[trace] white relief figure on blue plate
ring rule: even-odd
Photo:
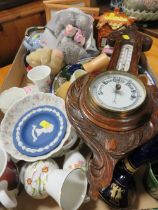
[[[49,133],[53,132],[54,128],[54,125],[45,120],[43,120],[42,122],[41,120],[40,127],[35,126],[37,125],[32,125],[32,132],[33,142],[36,142],[37,141],[39,136],[40,136],[44,133],[47,134],[45,133]]]

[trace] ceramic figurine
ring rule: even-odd
[[[100,195],[106,203],[115,208],[126,208],[130,205],[132,201],[132,197],[130,193],[133,187],[133,176],[140,166],[150,161],[156,160],[158,157],[158,136],[155,136],[154,138],[147,143],[136,149],[129,155],[124,159],[119,162],[116,166],[114,171],[113,178],[111,183],[108,187],[104,188],[100,191]]]
[[[21,182],[23,183],[26,191],[30,196],[36,199],[43,199],[47,197],[48,195],[45,188],[48,176],[48,172],[49,173],[55,169],[59,168],[58,167],[57,163],[53,160],[52,159],[48,159],[44,161],[39,161],[32,163],[24,165],[21,170],[20,175]]]
[[[54,46],[55,48],[59,49],[63,52],[64,56],[64,60],[66,64],[73,64],[77,63],[80,59],[87,57],[90,57],[91,54],[97,55],[98,51],[95,45],[95,41],[93,39],[93,23],[94,19],[89,15],[86,14],[80,10],[76,8],[71,8],[59,11],[47,25],[47,30],[49,30],[56,39]]]
[[[38,26],[40,27],[31,27],[27,28],[26,33],[25,31],[25,36],[23,42],[24,47],[29,51],[31,51],[31,52],[42,47],[41,44],[40,40],[41,40],[42,33],[44,29],[44,27],[40,26],[42,27]]]
[[[122,12],[117,8],[116,7],[114,11],[106,12],[102,15],[99,18],[99,20],[97,24],[98,34],[97,44],[99,49],[102,50],[106,44],[107,42],[107,38],[109,34],[113,31],[117,30],[123,26],[127,26],[132,25],[132,24],[135,20],[135,18],[129,17],[124,13]]]
[[[111,0],[110,3],[110,5],[111,9],[115,9],[117,7],[121,9],[122,9],[122,4],[123,0]]]
[[[50,67],[53,75],[54,76],[59,72],[64,65],[64,63],[63,59],[64,59],[62,51],[61,51],[57,49],[53,50],[46,47],[38,49],[26,56],[26,61],[31,67],[35,67],[41,65],[46,65]]]

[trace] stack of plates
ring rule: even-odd
[[[2,121],[1,126],[1,142],[4,146],[6,150],[11,156],[17,160],[34,161],[47,158],[51,156],[55,157],[60,154],[64,145],[68,140],[71,135],[72,129],[71,125],[68,120],[65,109],[65,105],[64,100],[56,96],[49,93],[40,93],[42,92],[27,96],[16,103],[6,112],[5,116]]]

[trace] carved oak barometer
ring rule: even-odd
[[[98,196],[98,191],[110,184],[115,166],[118,160],[122,158],[135,148],[149,140],[158,133],[158,102],[157,98],[158,94],[158,89],[154,84],[150,85],[142,79],[138,72],[137,66],[141,56],[141,52],[150,48],[152,43],[150,38],[138,32],[135,27],[128,27],[126,29],[111,33],[109,37],[109,43],[114,45],[114,51],[107,70],[102,73],[94,72],[83,76],[77,79],[69,88],[66,100],[66,106],[69,119],[85,143],[89,146],[92,151],[92,155],[89,164],[88,174],[89,182],[89,192],[91,199],[96,200]]]

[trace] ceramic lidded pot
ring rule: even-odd
[[[57,169],[59,168],[57,164],[54,160],[50,159],[46,159],[48,160],[38,161],[31,163],[25,164],[22,168],[20,172],[20,177],[21,181],[23,184],[27,193],[32,197],[36,199],[43,199],[47,197],[48,195],[45,188],[48,176],[48,172],[49,173],[55,169]]]

